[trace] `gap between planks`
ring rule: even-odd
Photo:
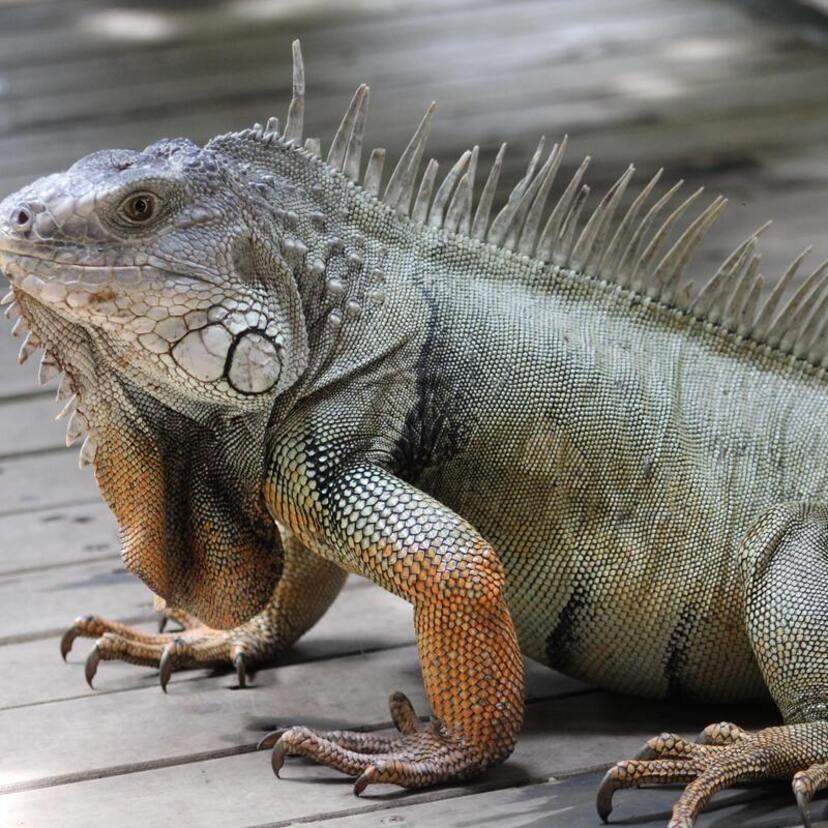
[[[26,507],[21,506],[8,510],[0,510],[0,519],[4,518],[27,515],[55,510],[96,505],[101,502],[99,498],[89,498],[85,499],[62,501],[58,501]],[[23,459],[23,457],[15,457],[14,460],[18,460]],[[1,573],[4,575],[9,573]]]

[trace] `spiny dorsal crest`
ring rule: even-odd
[[[541,139],[525,173],[512,190],[504,206],[491,217],[507,144],[501,145],[475,204],[474,196],[479,147],[465,151],[439,182],[439,164],[431,158],[420,173],[435,106],[432,102],[382,189],[385,148],[372,149],[363,173],[362,156],[370,88],[363,84],[357,89],[331,143],[326,162],[330,168],[344,175],[401,215],[429,228],[439,228],[595,279],[606,280],[631,291],[818,366],[828,369],[828,260],[814,270],[786,302],[782,301],[810,247],[796,258],[759,307],[765,281],[759,270],[758,239],[769,223],[759,228],[732,252],[706,284],[699,287],[685,275],[701,242],[728,202],[718,196],[691,218],[680,233],[675,229],[701,196],[701,189],[669,208],[683,184],[681,180],[657,198],[652,197],[663,171],[659,170],[644,186],[619,218],[619,207],[634,175],[631,165],[610,188],[595,207],[583,214],[591,189],[583,182],[590,160],[587,156],[550,207],[550,195],[567,146],[567,137],[545,154],[545,138]],[[301,146],[305,100],[305,73],[299,41],[293,42],[293,94],[283,134],[279,132],[279,121],[272,117],[263,128],[259,123],[246,133],[265,141]],[[303,151],[321,157],[320,139],[307,137]]]

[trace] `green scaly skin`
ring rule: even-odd
[[[342,570],[361,574],[412,602],[423,677],[437,723],[422,726],[401,693],[391,696],[397,737],[289,728],[268,738],[277,772],[288,753],[301,753],[357,777],[356,792],[375,781],[414,787],[468,778],[508,757],[523,716],[522,653],[591,683],[631,694],[728,702],[771,695],[786,723],[750,736],[731,724],[708,727],[702,746],[665,734],[651,741],[643,758],[614,766],[601,788],[598,811],[606,818],[614,790],[643,782],[688,781],[669,824],[688,827],[711,794],[739,779],[791,778],[801,806],[828,780],[828,670],[823,647],[828,626],[828,439],[816,425],[828,405],[825,368],[785,352],[788,343],[733,333],[711,313],[694,315],[679,303],[648,297],[647,282],[625,287],[584,266],[544,261],[439,226],[409,219],[292,142],[258,129],[216,138],[202,149],[186,141],[160,142],[141,152],[100,152],[9,197],[0,206],[2,265],[32,339],[69,378],[99,485],[120,524],[125,561],[166,603],[214,628],[236,628],[266,609],[290,572],[290,546],[330,564],[331,588],[295,580],[285,604],[313,591],[315,608],[298,627],[308,627],[335,595]],[[139,642],[122,645],[123,657],[142,652]]]

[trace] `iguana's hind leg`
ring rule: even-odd
[[[620,763],[608,771],[598,793],[598,811],[603,820],[609,816],[613,791],[646,783],[689,782],[674,809],[669,828],[690,828],[703,807],[715,793],[740,781],[790,779],[806,828],[811,825],[807,805],[818,790],[828,786],[828,548],[828,506],[794,503],[777,505],[763,514],[746,534],[739,548],[747,631],[766,684],[786,723],[750,734],[731,724],[710,725],[702,734],[702,744],[692,744],[666,733],[649,742],[640,760]]]
[[[76,637],[97,638],[96,643],[86,662],[86,677],[90,687],[100,661],[117,660],[159,668],[161,685],[165,689],[173,670],[203,667],[234,667],[241,687],[245,686],[247,671],[273,661],[317,622],[338,595],[347,575],[341,568],[307,551],[291,533],[283,530],[284,567],[282,576],[268,604],[263,611],[244,624],[229,630],[219,630],[208,627],[190,614],[178,609],[161,606],[163,617],[174,621],[182,627],[181,631],[154,634],[146,633],[124,624],[96,616],[80,617],[61,638],[61,653],[65,659]]]

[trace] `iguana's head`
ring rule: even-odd
[[[142,377],[141,385],[169,386],[189,400],[230,405],[244,410],[280,393],[294,382],[307,362],[304,322],[292,276],[262,220],[222,155],[183,140],[157,142],[143,151],[116,150],[93,153],[62,173],[42,178],[5,199],[0,206],[0,263],[16,292],[67,323],[81,326],[108,351],[117,355],[117,364]]]

